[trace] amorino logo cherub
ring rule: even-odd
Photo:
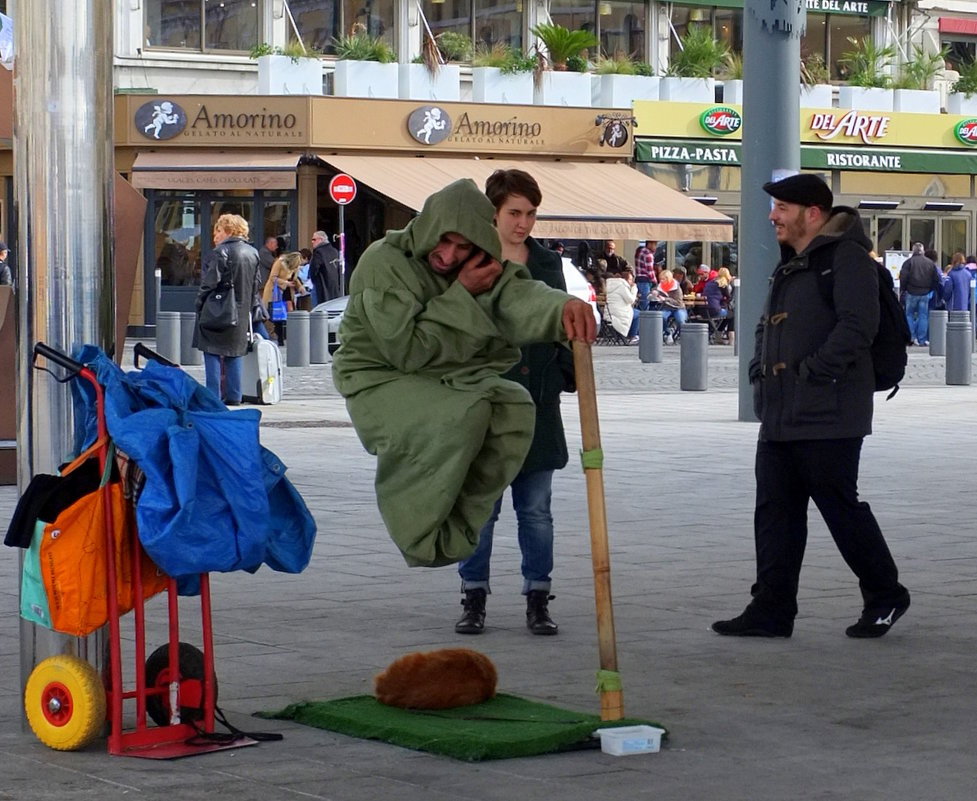
[[[134,116],[134,123],[137,130],[146,137],[157,140],[167,140],[180,134],[186,128],[187,120],[185,112],[177,103],[169,100],[159,100],[145,103],[136,112]]]
[[[437,106],[428,105],[417,108],[409,115],[407,124],[410,135],[417,141],[426,145],[436,145],[449,137],[452,131],[452,121],[445,110]]]

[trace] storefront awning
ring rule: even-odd
[[[225,190],[294,189],[296,185],[296,167],[303,154],[245,151],[212,153],[206,151],[180,152],[172,151],[137,153],[132,170],[131,183],[136,187],[169,190]]]
[[[431,157],[345,155],[321,156],[322,159],[359,182],[415,211],[419,211],[427,197],[458,178],[471,178],[482,188],[486,179],[495,169],[518,168],[530,173],[539,183],[543,197],[534,231],[536,236],[591,239],[732,240],[732,219],[667,187],[624,164],[608,163]]]

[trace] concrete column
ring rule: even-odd
[[[972,353],[971,349],[972,331],[969,319],[950,319],[947,324],[946,335],[946,349],[945,380],[947,385],[967,385],[971,384],[972,364]]]
[[[180,318],[180,353],[179,364],[186,366],[194,366],[203,364],[204,360],[202,352],[193,346],[192,342],[196,321],[196,314],[192,312],[179,312]]]
[[[310,341],[309,360],[311,364],[325,364],[330,362],[328,350],[328,315],[324,312],[309,313],[309,337]]]
[[[948,318],[948,312],[945,310],[931,310],[929,314],[929,354],[932,356],[944,356],[946,353],[946,329]]]
[[[287,318],[287,335],[286,362],[287,366],[301,367],[310,365],[310,311],[295,310],[288,313]]]
[[[749,247],[740,249],[740,269],[741,291],[738,296],[737,336],[748,344],[739,351],[739,420],[755,421],[751,386],[748,379],[748,364],[753,355],[753,333],[761,316],[769,278],[779,259],[780,251],[768,219],[771,201],[761,188],[778,170],[798,171],[800,167],[799,127],[800,41],[806,27],[806,3],[772,3],[768,0],[744,0],[744,118],[749,122],[743,126],[740,243],[749,243]]]
[[[22,491],[35,473],[53,473],[73,452],[74,429],[69,386],[31,368],[32,348],[37,340],[73,356],[84,343],[94,343],[109,351],[115,346],[115,294],[111,227],[113,205],[112,4],[97,0],[64,3],[57,0],[18,1],[15,17],[14,121],[15,207],[17,219],[17,406],[18,484]],[[86,658],[101,670],[106,639],[104,629],[83,639],[57,634],[20,620],[21,686],[25,686],[34,665],[52,654],[71,653]]]
[[[682,327],[680,343],[680,390],[702,391],[707,389],[708,381],[708,362],[709,326],[705,323],[685,323]]]

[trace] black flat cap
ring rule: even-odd
[[[829,211],[833,205],[833,194],[825,182],[817,176],[810,174],[799,174],[774,182],[768,182],[763,185],[763,190],[773,197],[786,202],[807,206],[816,206]]]

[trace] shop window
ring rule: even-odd
[[[616,58],[629,57],[635,61],[644,62],[648,60],[645,38],[647,23],[647,9],[644,3],[599,2],[598,9],[599,32],[601,47],[601,52],[604,56]]]
[[[247,51],[260,41],[260,8],[266,0],[145,0],[145,43],[147,48],[154,48],[229,51]]]
[[[292,204],[285,198],[279,199],[269,198],[270,193],[266,191],[263,206],[263,225],[264,237],[275,236],[284,242],[282,251],[299,250],[297,243],[292,242],[290,234],[291,228],[289,220],[289,210]]]
[[[872,37],[871,18],[847,15],[827,14],[824,28],[826,32],[824,36],[825,48],[822,52],[832,80],[846,80],[849,67],[840,63],[840,59],[854,48],[848,38],[859,40]],[[805,43],[802,39],[802,54]]]
[[[200,205],[191,196],[181,198],[162,200],[155,205],[154,238],[155,266],[160,270],[162,286],[192,286],[200,283],[202,241]]]
[[[917,173],[849,172],[842,172],[840,178],[840,188],[841,194],[858,198],[867,198],[884,196],[944,198],[970,198],[970,175],[926,174]]]
[[[549,11],[553,23],[561,25],[571,30],[585,30],[596,34],[596,4],[575,2],[571,0],[551,0]],[[587,53],[588,57],[595,55]]]
[[[641,172],[671,188],[685,193],[729,191],[739,191],[741,184],[741,171],[739,167],[734,167],[715,165],[699,165],[675,163],[661,163],[643,162],[636,165]]]
[[[940,265],[950,265],[954,252],[960,252],[969,256],[968,243],[967,219],[961,218],[945,218],[940,221],[942,230],[940,254],[941,258]]]
[[[941,48],[947,48],[946,61],[950,68],[959,71],[960,66],[977,61],[977,37],[967,36],[948,38],[943,36],[940,42]]]
[[[688,31],[690,25],[705,26],[709,28],[716,39],[726,44],[731,51],[741,53],[743,48],[742,9],[713,8],[697,5],[687,6],[676,3],[672,5],[670,20],[672,49],[678,49],[678,43]]]
[[[289,0],[289,8],[305,45],[327,54],[335,54],[335,40],[357,32],[365,32],[371,37],[383,39],[391,48],[395,46],[394,34],[395,0]],[[295,34],[290,31],[291,37]]]
[[[477,46],[492,48],[493,44],[504,43],[516,50],[523,49],[523,18],[524,0],[474,0],[475,40]]]

